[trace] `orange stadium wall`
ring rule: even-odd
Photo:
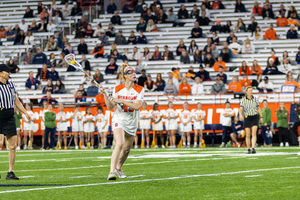
[[[223,104],[218,104],[220,105],[214,104],[202,104],[202,109],[206,111],[205,125],[206,124],[220,124],[220,113],[225,109],[225,105]],[[277,122],[276,113],[279,107],[279,103],[269,103],[268,105],[272,111],[272,122],[276,123]],[[41,135],[40,124],[40,119],[37,119],[35,123],[38,128],[38,130],[33,134],[36,135]],[[231,106],[234,110],[236,115],[238,114],[239,104],[231,104]],[[174,105],[174,109],[178,111],[182,110],[184,106],[180,105]],[[97,114],[97,107],[91,107],[92,112],[93,116]],[[74,108],[72,107],[68,107],[70,108],[65,108],[65,112],[74,112]],[[289,112],[291,105],[290,103],[285,103],[285,107]],[[166,110],[168,106],[164,105],[159,107],[160,110]],[[190,105],[189,108],[191,110],[196,109],[196,105]],[[39,113],[41,109],[42,108],[36,108],[35,107],[34,112]],[[80,111],[85,111],[86,107],[82,107],[81,106]],[[53,108],[54,112],[58,113],[58,108]],[[153,108],[152,106],[148,106],[148,110],[152,110]],[[105,108],[104,107],[105,112],[110,112]],[[72,124],[72,120],[70,118],[70,124]],[[261,109],[263,106],[261,103],[260,105]]]

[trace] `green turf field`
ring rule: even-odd
[[[128,178],[111,181],[106,180],[109,170],[111,150],[88,150],[44,151],[37,150],[27,151],[18,151],[15,168],[15,174],[20,177],[20,181],[9,181],[5,180],[8,164],[7,151],[0,151],[0,171],[1,176],[0,185],[0,199],[29,199],[33,200],[62,199],[80,200],[95,199],[216,199],[300,199],[300,147],[288,147],[282,148],[274,147],[272,148],[257,148],[257,155],[246,155],[246,148],[209,148],[201,149],[197,148],[183,149],[155,149],[151,150],[135,149],[131,150],[130,157],[122,168]]]

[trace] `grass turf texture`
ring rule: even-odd
[[[74,200],[79,199],[298,199],[300,194],[299,187],[300,167],[299,156],[300,148],[296,147],[282,148],[257,148],[257,155],[245,155],[246,149],[242,148],[168,149],[142,150],[132,150],[129,158],[123,167],[124,172],[129,178],[112,181],[106,181],[109,170],[111,150],[103,150],[77,151],[73,150],[65,151],[18,151],[15,167],[15,174],[20,177],[20,181],[6,181],[5,177],[8,167],[7,151],[0,151],[0,173],[2,177],[0,181],[0,199],[70,199]],[[9,185],[20,185],[10,187]]]

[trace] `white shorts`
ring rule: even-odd
[[[86,123],[85,125],[84,123],[84,132],[95,132],[95,128],[94,124],[90,124]]]
[[[165,123],[166,127],[166,130],[177,130],[177,120],[170,120],[170,124],[167,119]],[[170,127],[167,126],[171,125],[170,126]]]
[[[191,123],[189,123],[185,126],[182,125],[184,124],[180,124],[181,126],[180,127],[182,132],[191,132],[192,130],[192,128]]]
[[[65,122],[58,122],[57,125],[57,131],[67,131],[68,129],[67,123]]]
[[[200,129],[204,130],[204,122],[202,121],[195,121],[194,124],[194,129]]]
[[[24,122],[24,130],[29,131],[33,131],[34,129],[34,123],[33,122],[29,123]]]
[[[83,131],[83,127],[82,123],[78,124],[72,124],[72,132],[79,132]]]
[[[108,132],[108,125],[105,126],[103,130],[103,125],[97,125],[97,129],[99,133],[102,132]]]
[[[20,128],[16,128],[17,131],[22,129]]]
[[[45,127],[44,122],[41,121],[41,130],[45,130]]]
[[[140,129],[150,129],[150,125],[149,120],[140,120]]]
[[[118,122],[112,122],[112,129],[114,132],[114,129],[120,128],[124,130],[125,134],[132,135],[132,136],[136,136],[136,129],[134,132],[130,132],[126,131],[126,130],[123,125],[124,124],[122,124]]]
[[[153,122],[152,129],[154,130],[155,128],[155,131],[163,131],[163,124],[161,120],[160,122],[154,125],[154,124]],[[155,126],[155,127],[154,128],[154,126]]]

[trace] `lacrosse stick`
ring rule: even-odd
[[[93,79],[90,75],[85,72],[87,71],[84,71],[82,67],[79,63],[79,62],[74,59],[76,59],[74,54],[69,54],[64,57],[66,58],[64,58],[67,63],[72,66],[76,69],[80,70],[82,72],[91,80],[93,80]],[[104,89],[103,88],[103,92],[105,92],[107,96],[109,96],[108,92]],[[102,85],[98,84],[95,80],[94,82],[97,86],[101,86]]]
[[[153,137],[152,141],[151,148],[155,148],[156,144],[155,143],[155,123],[153,123]]]

